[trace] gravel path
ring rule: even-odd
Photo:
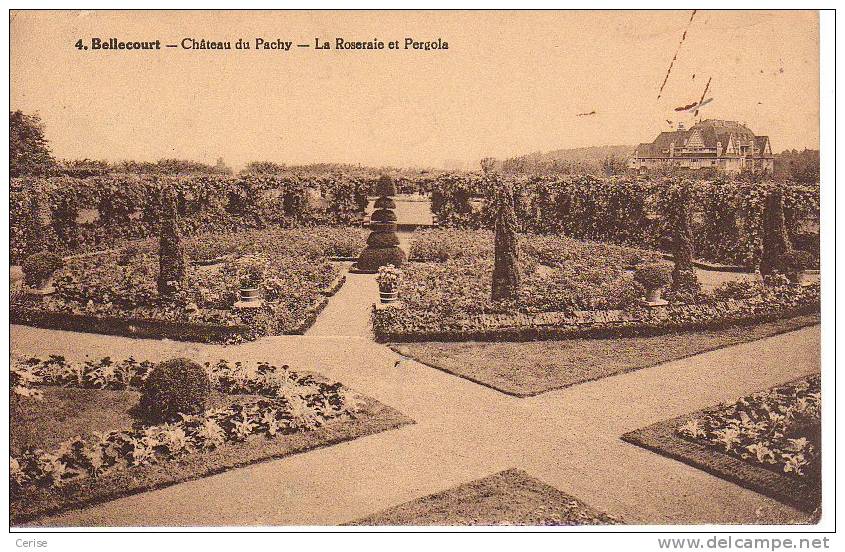
[[[813,327],[525,399],[516,399],[406,359],[363,337],[280,336],[228,347],[83,334],[12,326],[13,352],[128,356],[155,359],[179,354],[197,357],[266,360],[318,371],[398,409],[418,423],[323,449],[260,464],[40,520],[38,526],[143,526],[330,525],[348,522],[398,504],[516,467],[591,505],[629,523],[778,523],[803,519],[798,511],[701,471],[619,440],[624,432],[819,371],[819,326]]]

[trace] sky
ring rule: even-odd
[[[219,156],[236,169],[255,159],[284,163],[337,162],[376,165],[441,167],[451,161],[475,165],[482,156],[505,157],[555,149],[648,142],[672,124],[694,122],[692,113],[673,110],[700,100],[709,79],[708,104],[702,107],[698,117],[744,121],[757,135],[769,135],[773,150],[819,148],[819,90],[818,17],[816,12],[712,11],[691,11],[441,12],[84,12],[16,11],[11,16],[11,109],[40,114],[55,157],[147,161],[179,157],[213,164]],[[75,42],[91,45],[91,38],[162,41],[159,51],[78,50]],[[333,43],[337,39],[399,41],[400,49],[367,51],[315,50],[315,38]],[[192,50],[163,47],[188,38],[235,42],[241,37],[251,42],[252,50]],[[420,41],[447,41],[448,50],[404,50],[405,37]],[[294,42],[291,51],[254,50],[256,38]],[[657,96],[674,54],[678,53],[659,100]]]

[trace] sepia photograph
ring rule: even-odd
[[[9,10],[9,531],[128,529],[405,531],[462,530],[672,531],[671,527],[798,531],[795,548],[815,549],[813,531],[834,528],[833,135],[822,136],[823,120],[833,120],[831,51],[823,53],[821,23],[832,46],[833,13],[805,10]]]

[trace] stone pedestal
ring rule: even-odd
[[[259,309],[264,306],[264,302],[262,298],[257,300],[245,301],[238,301],[233,304],[234,309]]]
[[[648,308],[665,307],[670,303],[667,301],[662,299],[658,299],[653,301],[649,301],[644,299],[640,301],[640,305]]]

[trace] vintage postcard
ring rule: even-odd
[[[703,10],[458,11],[22,10],[9,11],[10,526],[16,530],[125,528],[403,530],[510,527],[604,531],[741,526],[811,532],[833,527],[833,357],[822,364],[823,308],[832,307],[821,269],[833,269],[832,203],[833,176],[820,162],[832,148],[819,125],[834,114],[822,107],[823,11]]]

